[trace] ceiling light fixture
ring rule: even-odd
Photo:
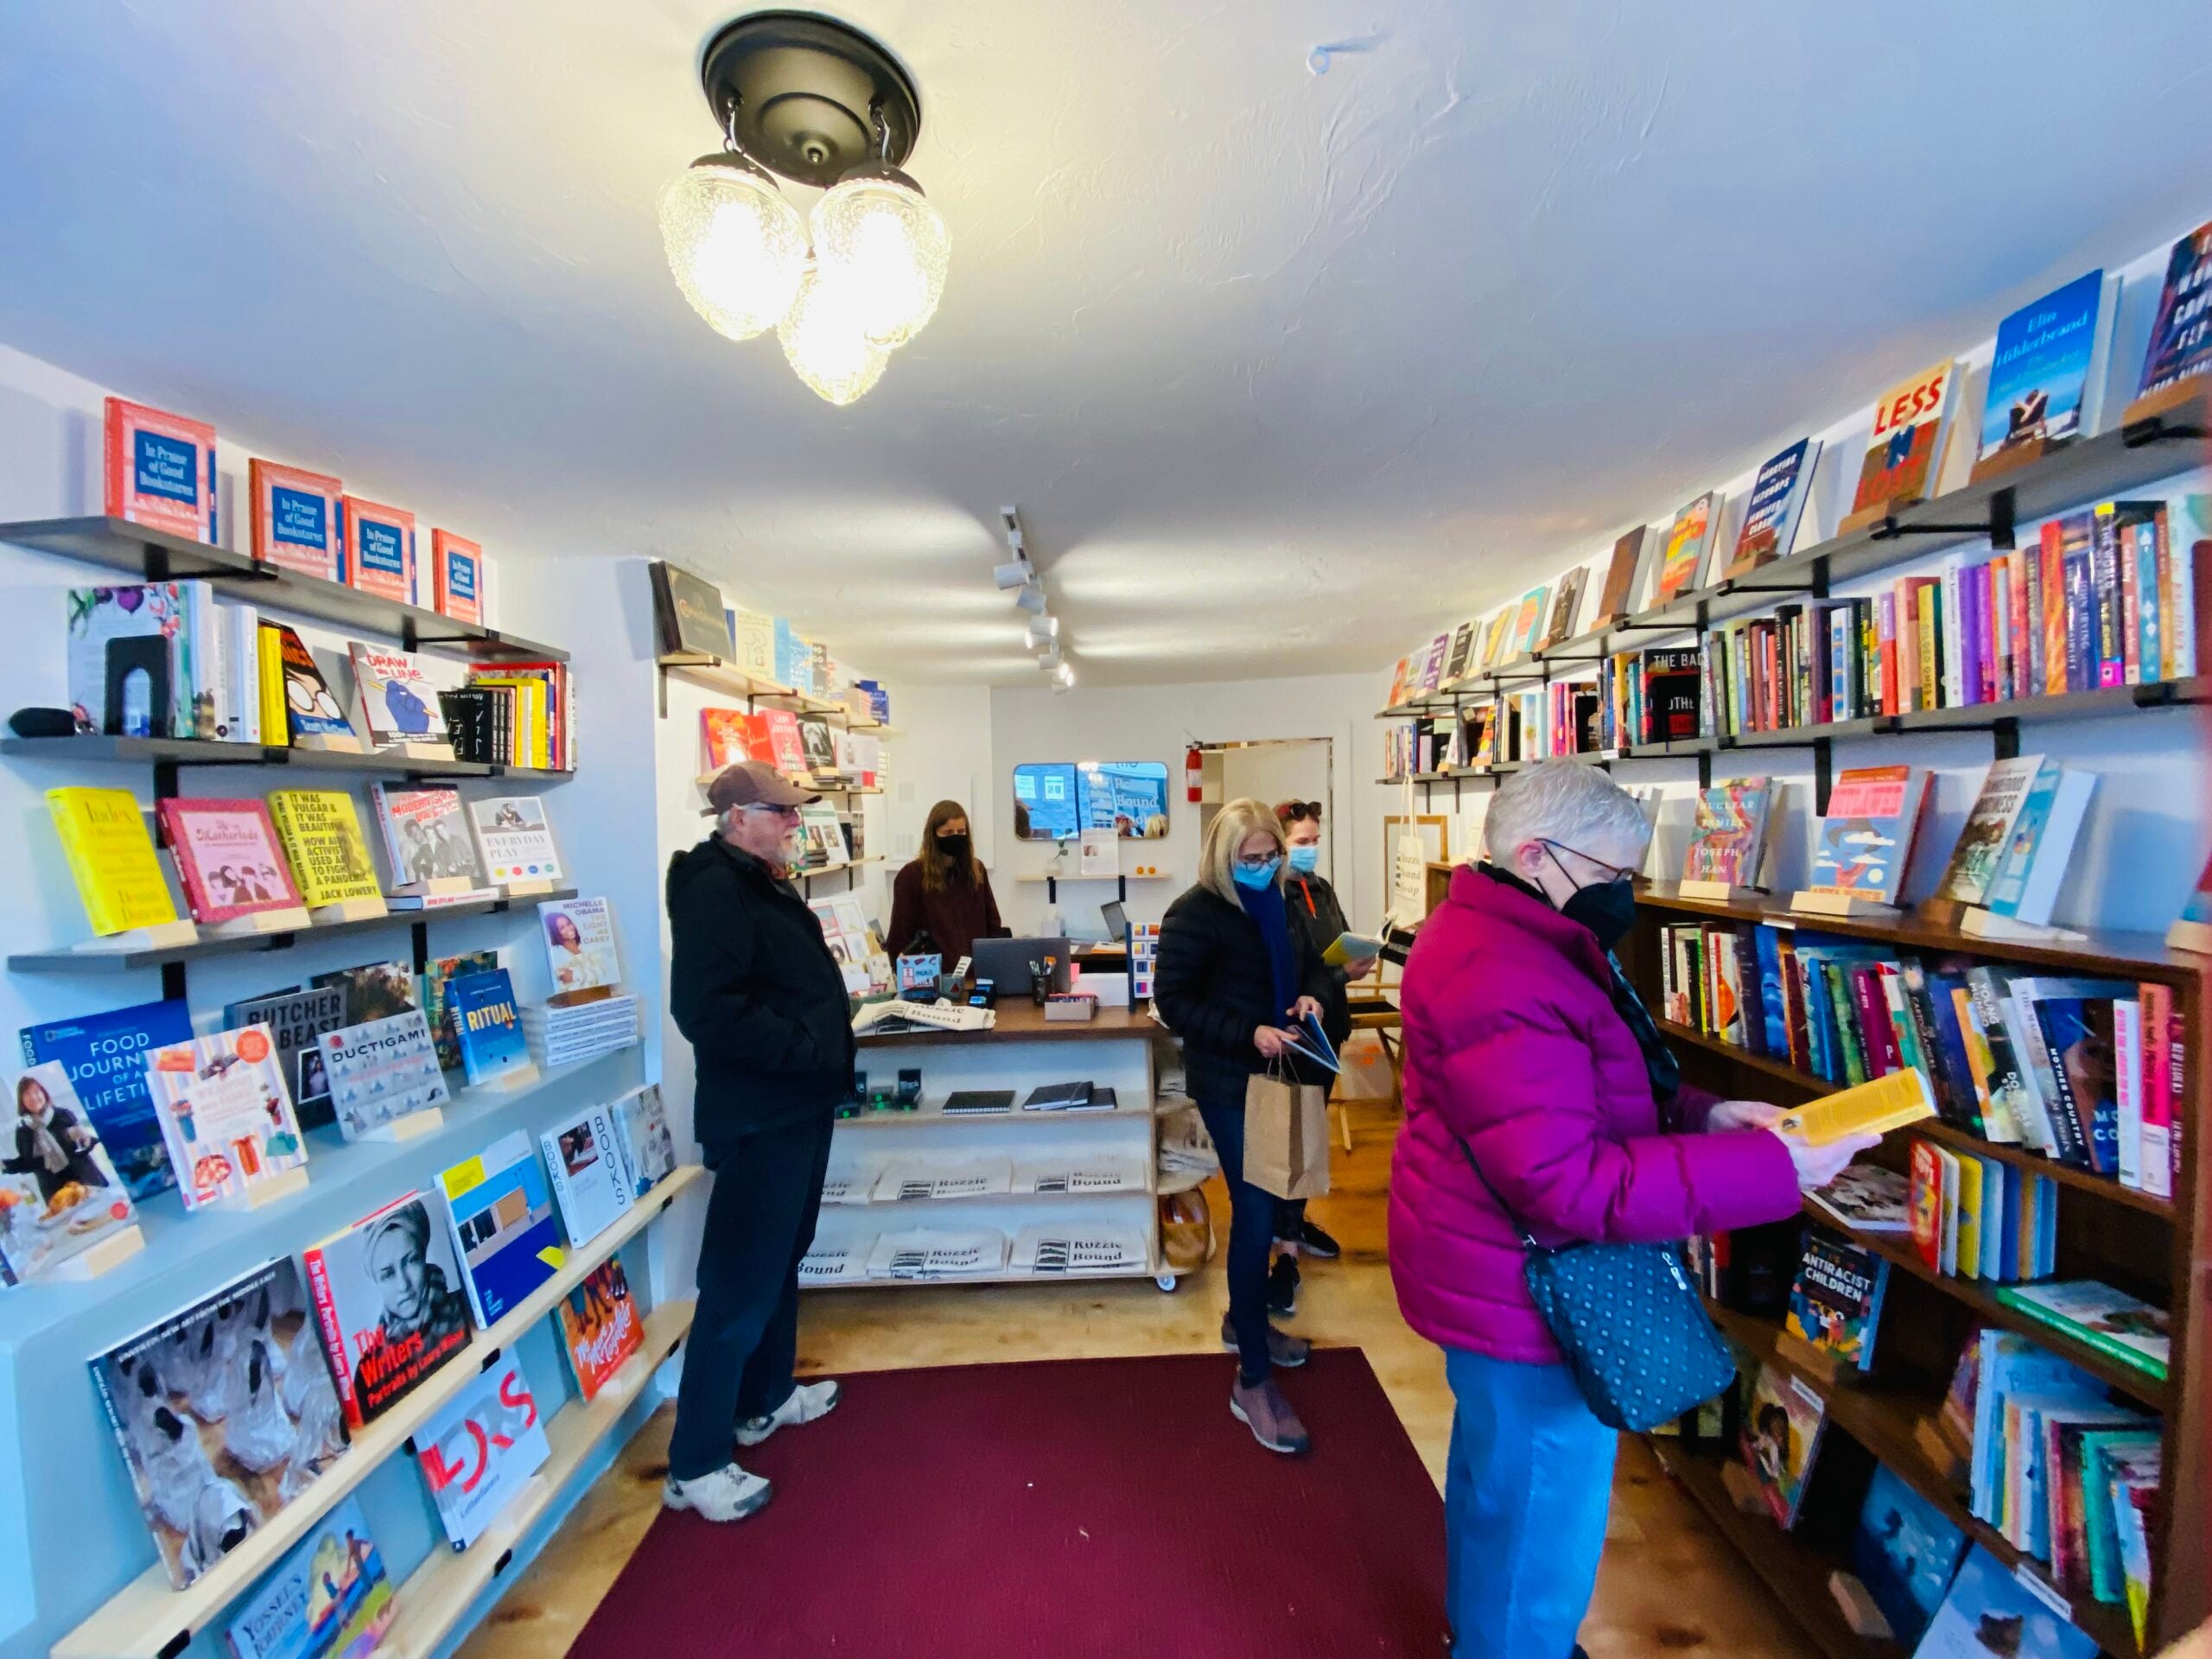
[[[949,267],[950,236],[942,217],[903,166],[920,130],[919,100],[910,78],[881,44],[838,22],[779,10],[738,18],[713,38],[702,58],[701,84],[724,139],[724,151],[702,156],[662,189],[658,207],[665,251],[677,284],[691,307],[720,334],[742,340],[775,327],[795,373],[826,401],[843,405],[865,394],[881,376],[889,350],[912,339],[935,315]],[[777,177],[825,190],[813,213],[810,262],[807,223],[781,193]]]
[[[1033,615],[1040,615],[1046,611],[1047,602],[1042,585],[1033,577],[1016,594],[1015,602],[1019,609]]]
[[[1059,620],[1046,613],[1037,617],[1028,623],[1026,633],[1026,642],[1032,650],[1041,649],[1056,640],[1059,631]]]
[[[1000,590],[1015,589],[1015,606],[1031,619],[1025,626],[1025,645],[1034,653],[1038,668],[1054,676],[1053,690],[1056,694],[1073,687],[1073,668],[1064,660],[1060,619],[1049,613],[1047,596],[1041,578],[1026,554],[1026,537],[1016,506],[1009,505],[1000,509],[1007,548],[1014,556],[1012,561],[994,566],[994,581]]]

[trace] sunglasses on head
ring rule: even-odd
[[[1287,824],[1311,820],[1318,822],[1322,818],[1322,806],[1319,801],[1305,802],[1293,801],[1283,804],[1276,810],[1279,820]]]

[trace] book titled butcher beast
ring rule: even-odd
[[[434,1224],[428,1194],[411,1192],[303,1252],[315,1314],[347,1423],[357,1427],[372,1420],[409,1394],[469,1342],[471,1325],[467,1299],[461,1288],[450,1237],[447,1229]]]

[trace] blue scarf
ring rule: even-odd
[[[1238,885],[1237,894],[1242,906],[1257,925],[1268,953],[1274,992],[1274,1005],[1270,1017],[1273,1023],[1281,1023],[1296,993],[1296,969],[1284,896],[1280,885],[1271,884],[1258,890]]]

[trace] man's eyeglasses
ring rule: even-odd
[[[798,822],[802,815],[799,808],[761,804],[749,804],[743,809],[747,811],[772,816],[783,822]]]

